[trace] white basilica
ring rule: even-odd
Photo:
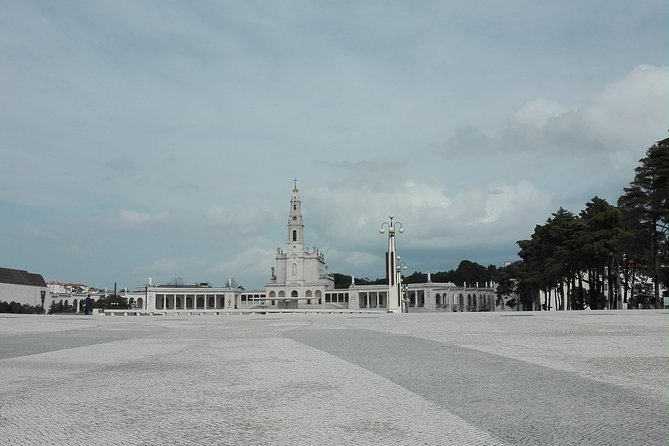
[[[223,287],[197,286],[148,286],[140,293],[133,296],[139,310],[163,313],[178,313],[227,312],[245,310],[284,310],[325,311],[329,310],[388,309],[388,295],[390,288],[386,285],[356,285],[354,281],[348,289],[335,289],[333,276],[329,275],[324,256],[317,248],[304,248],[304,224],[298,188],[296,184],[292,191],[287,227],[287,242],[284,248],[278,248],[270,281],[262,291],[250,291],[228,286]],[[492,285],[484,287],[458,287],[451,283],[432,283],[428,276],[428,282],[420,284],[410,284],[402,286],[402,292],[409,311],[495,311],[495,294]]]
[[[298,308],[302,304],[308,306],[315,304],[322,304],[323,297],[327,291],[334,289],[334,280],[332,276],[328,275],[323,254],[315,248],[311,251],[304,247],[304,226],[298,190],[296,184],[292,191],[288,221],[287,242],[285,250],[277,248],[276,265],[272,270],[271,281],[266,287],[266,297],[272,302],[277,297],[279,308]]]

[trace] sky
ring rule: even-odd
[[[377,231],[391,212],[406,230],[397,237],[397,250],[410,271],[434,272],[454,269],[462,259],[499,266],[517,258],[517,240],[529,238],[535,226],[562,207],[577,214],[594,195],[615,204],[647,148],[669,135],[668,6],[666,0],[498,1],[314,1],[58,1],[0,0],[0,266],[43,274],[44,279],[106,287],[131,288],[181,278],[186,283],[224,284],[230,277],[247,289],[262,289],[269,280],[277,248],[284,246],[293,179],[297,179],[303,208],[306,245],[323,251],[330,272],[373,278],[384,277],[386,238]]]

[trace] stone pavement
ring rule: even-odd
[[[0,443],[11,445],[247,445],[330,445],[353,444],[392,445],[669,445],[669,329],[667,311],[586,311],[580,312],[392,314],[386,315],[241,315],[180,317],[28,316],[0,315]]]

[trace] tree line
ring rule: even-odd
[[[499,273],[498,299],[516,294],[525,307],[530,307],[538,298],[540,291],[544,296],[543,308],[550,309],[550,302],[554,301],[557,310],[619,308],[626,302],[629,307],[650,308],[662,308],[660,286],[669,287],[669,251],[668,240],[669,218],[669,137],[650,147],[635,169],[635,177],[614,205],[596,196],[586,203],[584,209],[577,215],[560,207],[543,225],[537,225],[529,239],[518,241],[520,261],[501,269]]]
[[[494,265],[484,266],[469,260],[462,260],[456,269],[433,273],[431,277],[432,282],[443,283],[453,283],[457,286],[466,286],[473,287],[478,285],[482,286],[497,281],[499,269]],[[402,281],[407,284],[427,282],[428,274],[416,271],[411,274],[402,276]],[[338,273],[334,273],[335,284],[335,288],[348,288],[351,284],[352,280],[351,276]],[[355,281],[357,285],[382,285],[387,284],[387,278],[381,278],[373,279],[356,277]]]
[[[91,298],[93,309],[122,309],[129,308],[129,304],[134,302],[133,298],[128,299],[120,295],[114,294],[110,294],[96,298]],[[70,303],[67,299],[64,303],[62,299],[58,301],[52,301],[49,309],[48,314],[75,313],[79,310],[80,312],[84,312],[83,305],[84,300],[82,297],[77,303],[78,308],[74,306],[75,299]]]
[[[44,312],[42,307],[39,305],[33,306],[28,304],[24,304],[13,301],[9,302],[4,301],[0,301],[0,313],[28,314],[41,314]]]

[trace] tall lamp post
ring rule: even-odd
[[[394,221],[394,215],[389,213],[389,220],[382,223],[378,233],[383,234],[388,231],[388,249],[386,253],[386,276],[388,279],[388,285],[387,308],[388,312],[401,312],[401,296],[400,281],[398,281],[397,263],[395,237],[396,232],[403,233],[404,229],[402,223],[398,221]]]

